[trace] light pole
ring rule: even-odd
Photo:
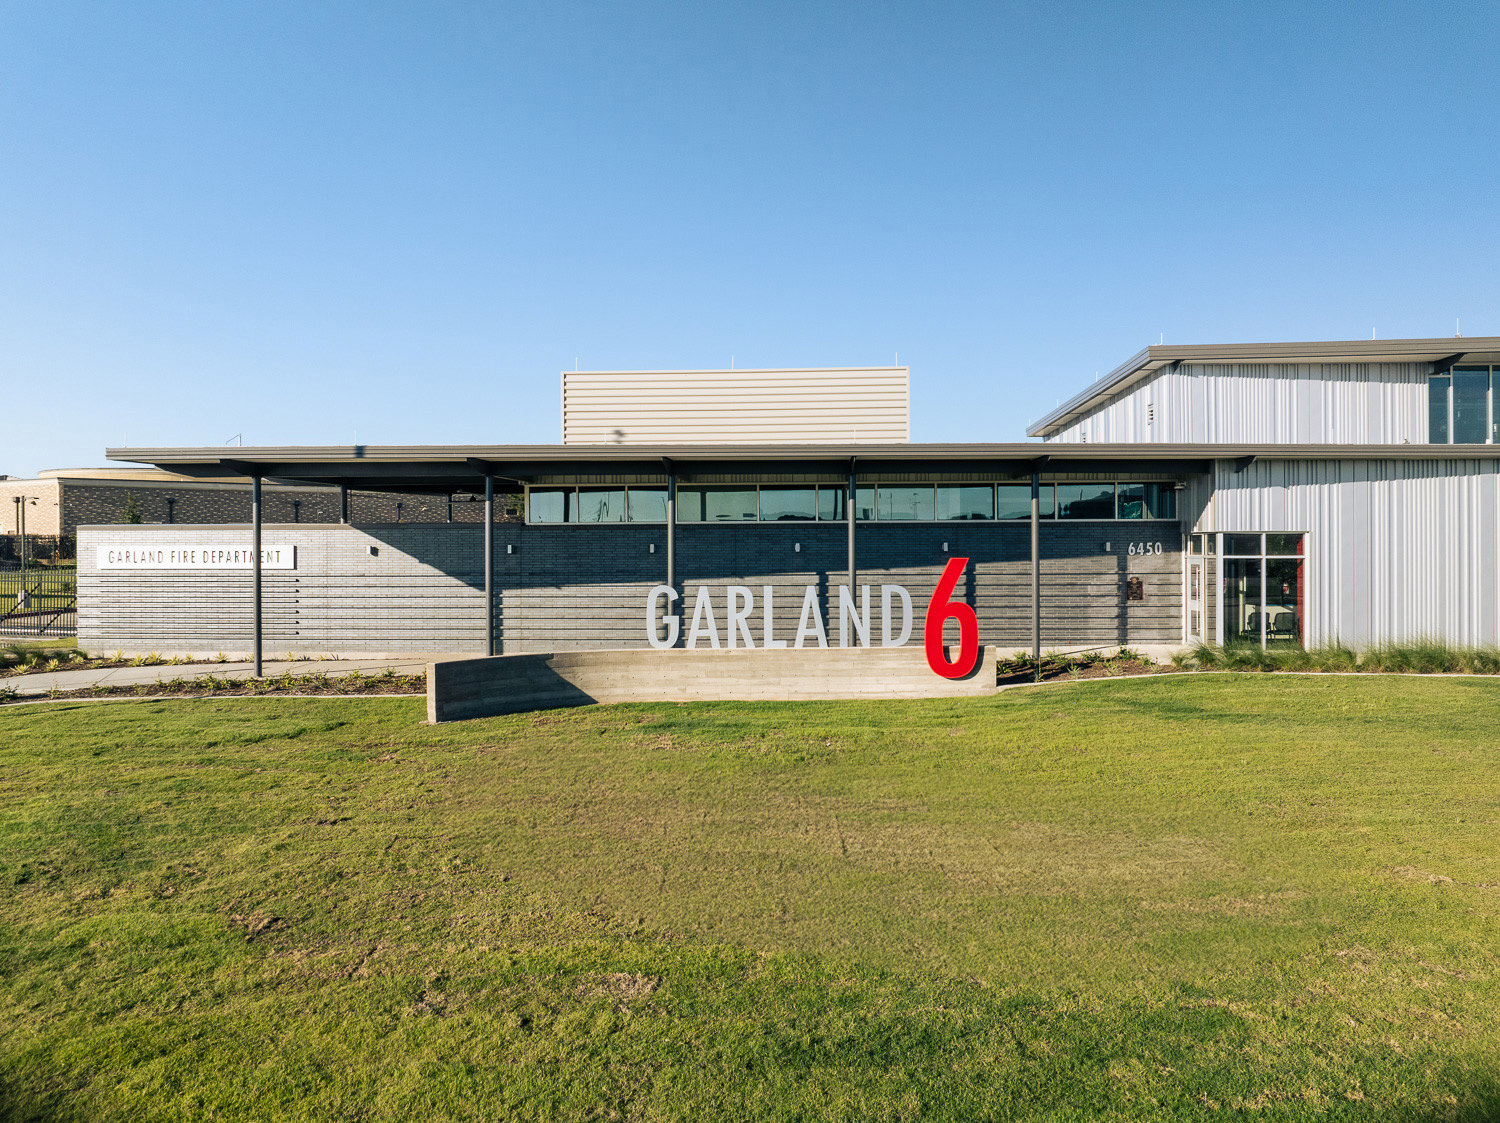
[[[16,521],[19,543],[20,577],[20,591],[18,602],[26,598],[28,553],[25,526],[25,511],[28,497],[19,495],[14,498],[17,510]]]
[[[20,560],[24,586],[24,576],[27,565],[27,547],[25,523],[25,516],[27,497],[23,496],[16,496],[16,502],[18,511],[17,518],[18,535],[20,542]]]

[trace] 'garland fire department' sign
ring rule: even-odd
[[[160,545],[123,547],[97,547],[96,568],[100,570],[249,570],[253,568],[254,551],[241,545],[217,544],[209,545],[172,543]],[[263,545],[261,552],[262,568],[268,570],[292,570],[296,568],[296,547],[289,545]]]

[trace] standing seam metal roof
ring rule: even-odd
[[[1341,363],[1461,361],[1470,357],[1491,361],[1500,354],[1500,337],[1453,337],[1430,339],[1370,340],[1202,345],[1150,345],[1027,427],[1027,436],[1046,437],[1111,395],[1117,394],[1164,367],[1179,362],[1222,363]]]

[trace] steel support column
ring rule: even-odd
[[[855,594],[857,576],[856,531],[856,472],[854,459],[851,457],[848,475],[846,502],[847,528],[847,555],[848,583],[851,599]]]
[[[677,476],[673,464],[669,460],[665,462],[667,491],[665,540],[666,562],[665,584],[675,589],[676,585],[676,546]]]
[[[347,484],[339,484],[339,497],[340,513],[339,520],[341,524],[349,524],[349,490]]]
[[[1040,493],[1039,472],[1033,471],[1031,475],[1030,543],[1031,581],[1031,611],[1032,652],[1034,660],[1040,661],[1041,649],[1041,603],[1040,570]]]
[[[676,591],[677,585],[676,544],[677,505],[677,475],[671,459],[664,459],[663,463],[666,471],[667,493],[665,540],[666,563],[665,584]],[[671,611],[675,614],[681,616],[681,605],[679,600]],[[678,635],[678,643],[683,642],[682,629],[679,624]]]
[[[258,474],[252,476],[252,510],[253,640],[254,675],[258,679],[263,676],[262,566],[262,477]]]
[[[495,619],[493,598],[494,542],[493,520],[494,508],[494,478],[487,475],[485,481],[483,552],[484,582],[484,599],[486,611],[486,633],[487,655],[496,655]]]

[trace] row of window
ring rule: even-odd
[[[1299,533],[1226,533],[1222,535],[1224,555],[1243,556],[1301,557],[1303,551],[1303,535]],[[1217,548],[1216,534],[1209,533],[1188,535],[1188,551],[1190,555],[1215,555]]]
[[[1439,444],[1479,444],[1500,442],[1500,415],[1493,409],[1494,383],[1500,380],[1500,367],[1467,365],[1453,367],[1450,371],[1429,377],[1429,442]]]
[[[857,487],[855,517],[862,521],[1029,520],[1032,490],[1029,484],[896,484]],[[677,490],[677,522],[843,522],[846,518],[846,488],[835,485],[680,485]],[[621,487],[532,487],[528,493],[528,520],[533,523],[666,522],[668,489],[660,485]],[[1038,501],[1041,519],[1176,519],[1176,489],[1171,483],[1042,484]]]

